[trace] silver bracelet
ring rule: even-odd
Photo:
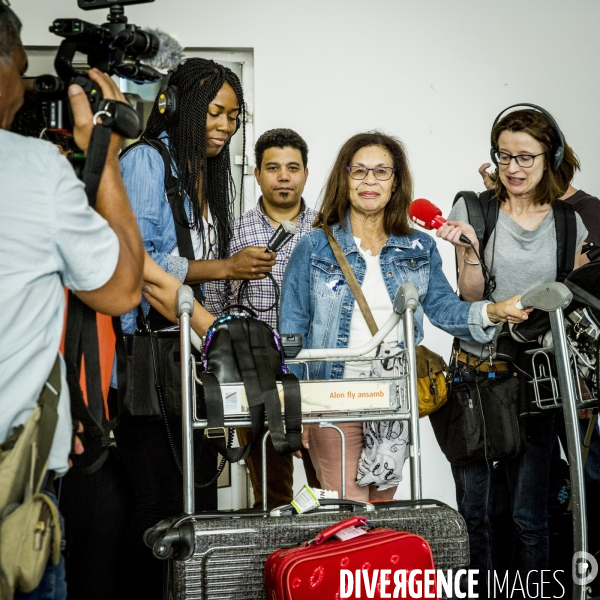
[[[471,262],[466,259],[466,249],[463,254],[463,259],[465,264],[471,265],[475,266],[480,265],[480,262]]]

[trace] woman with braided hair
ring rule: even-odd
[[[191,57],[167,75],[154,105],[141,140],[121,155],[121,167],[129,198],[148,254],[162,270],[194,288],[197,300],[202,301],[203,282],[226,279],[259,279],[265,277],[275,263],[275,254],[265,252],[265,248],[249,247],[229,257],[235,188],[231,174],[229,144],[232,135],[241,127],[245,142],[243,93],[239,79],[231,70],[211,60]],[[114,434],[134,490],[135,507],[124,548],[127,559],[123,581],[124,598],[162,599],[162,569],[143,542],[144,531],[162,519],[181,514],[183,509],[182,477],[176,462],[181,455],[181,418],[162,409],[160,418],[124,410]],[[196,481],[206,486],[196,490],[196,510],[217,509],[216,454],[209,444],[203,444],[201,434],[196,443]],[[126,336],[147,327],[155,331],[172,325],[144,300],[139,308],[121,317],[122,330]],[[128,376],[124,382],[114,380],[109,402],[117,403],[117,386],[123,393],[117,405],[122,406],[126,381],[135,393],[136,380]],[[127,372],[121,367],[134,347],[118,351],[119,373]],[[152,370],[149,366],[147,376],[152,379]],[[167,397],[163,406],[172,406]]]

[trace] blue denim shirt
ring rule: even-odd
[[[164,182],[165,173],[163,160],[157,150],[147,144],[141,144],[127,152],[121,160],[122,175],[133,212],[140,230],[144,246],[148,253],[161,268],[183,282],[188,272],[188,260],[183,257],[170,255],[177,245],[175,227],[171,208],[166,196]],[[137,308],[121,317],[123,333],[134,333]],[[190,202],[186,196],[184,203],[186,212],[190,217]],[[142,304],[146,315],[149,310],[149,304],[143,299]],[[168,139],[165,133],[161,138],[168,146]],[[176,175],[174,164],[173,171]]]
[[[284,333],[301,333],[305,348],[347,348],[354,305],[354,297],[335,258],[324,230],[316,229],[301,238],[290,258],[283,280],[280,319],[280,330]],[[379,262],[387,290],[392,302],[399,287],[406,281],[414,282],[419,294],[419,305],[415,314],[415,340],[418,345],[423,339],[423,314],[427,315],[432,324],[459,338],[487,343],[493,338],[496,327],[482,328],[482,302],[471,303],[463,302],[455,295],[442,270],[442,262],[434,239],[427,234],[413,231],[407,236],[390,235],[380,254]],[[348,216],[345,230],[337,223],[332,230],[361,286],[365,276],[366,263],[355,245]],[[309,363],[310,379],[338,379],[343,377],[344,362]],[[296,366],[291,368],[297,376],[302,377],[304,369]]]

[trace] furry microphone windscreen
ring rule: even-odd
[[[183,48],[179,42],[173,37],[160,29],[147,29],[146,31],[156,36],[159,41],[159,49],[155,56],[149,59],[144,59],[144,63],[151,67],[165,73],[174,68],[183,61],[184,56],[183,52]]]

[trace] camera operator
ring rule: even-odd
[[[113,315],[123,314],[139,303],[142,283],[143,247],[120,174],[118,154],[122,139],[113,133],[97,196],[96,211],[89,206],[83,184],[76,176],[71,166],[53,144],[7,132],[22,102],[24,93],[21,77],[27,68],[27,57],[20,38],[21,21],[6,5],[0,4],[0,176],[4,188],[0,202],[0,277],[3,281],[0,296],[0,441],[4,441],[16,427],[26,422],[34,410],[55,363],[60,365],[61,381],[57,423],[50,451],[44,491],[51,494],[53,475],[66,473],[72,441],[72,428],[64,362],[57,359],[62,330],[65,299],[63,285],[74,291],[76,295],[95,310]],[[79,147],[86,151],[91,136],[93,115],[87,98],[80,86],[70,86],[69,95],[75,121],[74,136]],[[66,598],[63,561],[55,566],[50,563],[38,588],[45,591],[44,598]],[[92,69],[89,77],[100,87],[104,97],[124,101],[123,96],[107,75]],[[38,598],[37,591],[26,594],[17,593],[17,598]]]

